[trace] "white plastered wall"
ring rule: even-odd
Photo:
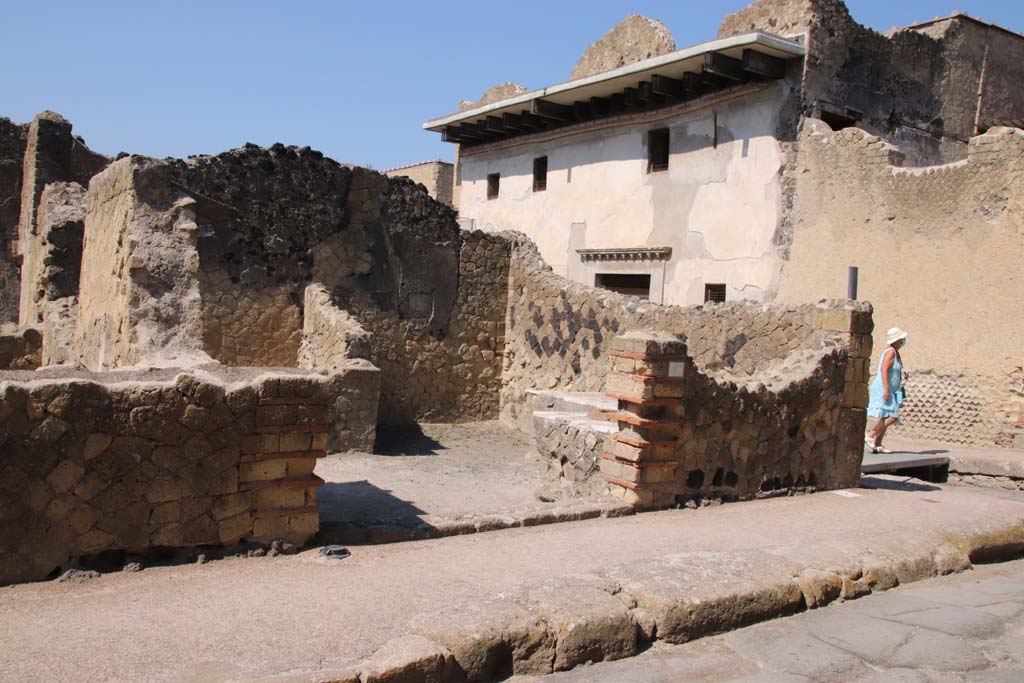
[[[781,213],[781,173],[783,157],[776,133],[789,86],[781,81],[728,100],[719,100],[656,122],[631,123],[599,130],[566,134],[502,149],[461,152],[460,217],[478,228],[521,231],[535,241],[545,259],[558,273],[593,283],[593,268],[579,268],[577,248],[606,249],[641,247],[672,247],[671,261],[647,261],[651,274],[664,270],[664,302],[671,304],[702,304],[705,283],[726,283],[728,299],[762,299],[775,282],[780,262],[773,240]],[[667,172],[647,173],[647,131],[664,127],[670,128],[670,166]],[[533,193],[533,159],[548,156],[547,190]],[[492,173],[501,174],[499,198],[487,200],[487,176]],[[570,246],[571,224],[586,224],[584,229]]]

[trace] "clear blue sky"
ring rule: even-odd
[[[0,49],[0,115],[24,122],[44,108],[62,112],[94,149],[111,155],[124,150],[159,157],[218,152],[250,142],[267,145],[277,142],[315,147],[337,160],[385,168],[432,158],[451,159],[453,149],[419,127],[423,121],[455,111],[459,99],[476,99],[489,85],[512,80],[533,89],[565,80],[584,48],[632,11],[659,19],[672,30],[679,48],[713,39],[722,16],[748,4],[743,0],[639,0],[632,2],[596,2],[592,0],[517,0],[513,2],[418,2],[408,1],[268,2],[135,0],[131,2],[88,0],[39,2],[7,0],[3,13],[7,23]],[[881,31],[959,10],[1024,33],[1024,2],[1017,0],[847,0],[855,19]]]

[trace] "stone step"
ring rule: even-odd
[[[553,422],[565,422],[578,429],[588,430],[592,432],[604,434],[615,434],[618,430],[616,423],[606,420],[594,418],[587,414],[573,411],[533,411],[534,421]]]
[[[603,409],[612,410],[617,408],[617,401],[601,392],[580,392],[545,390],[530,390],[532,411],[555,411],[581,413],[585,414],[595,409]]]

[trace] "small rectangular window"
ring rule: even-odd
[[[544,157],[535,158],[533,164],[533,191],[538,192],[545,191],[547,183],[548,159],[545,155]]]
[[[710,302],[720,303],[726,301],[726,284],[705,284],[705,291],[704,302]]]
[[[493,199],[497,198],[499,194],[500,178],[500,173],[494,173],[492,174],[488,174],[487,179],[487,199]]]
[[[607,273],[605,274],[597,274],[595,278],[595,286],[622,294],[640,297],[644,299],[649,299],[650,293],[650,274],[619,274]]]
[[[648,173],[658,172],[668,170],[669,166],[669,142],[670,140],[669,129],[659,129],[648,131]]]

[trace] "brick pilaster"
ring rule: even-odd
[[[318,458],[324,457],[330,431],[328,424],[328,400],[320,398],[260,397],[256,411],[255,434],[244,439],[240,461],[239,490],[253,492],[253,537],[258,540],[285,539],[300,545],[316,534],[319,528],[319,511],[316,500],[316,489],[325,482],[313,473]]]
[[[691,372],[692,361],[686,354],[686,344],[671,336],[635,332],[615,338],[611,344],[612,371],[606,381],[606,395],[617,400],[618,409],[603,416],[618,423],[619,431],[613,437],[611,452],[601,454],[600,476],[608,482],[610,492],[640,508],[666,507],[675,501],[678,438],[684,418],[683,401],[687,379]]]

